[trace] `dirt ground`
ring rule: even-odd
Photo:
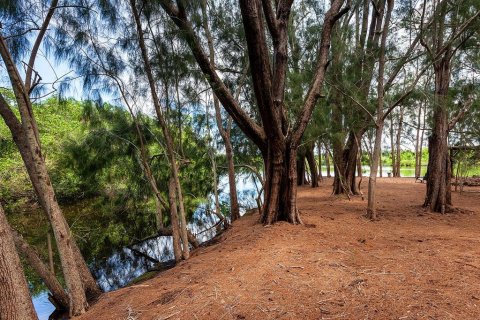
[[[453,193],[453,204],[460,209],[456,213],[444,215],[428,213],[421,206],[426,186],[409,178],[379,178],[379,206],[380,222],[371,222],[362,217],[367,203],[359,197],[351,198],[330,196],[332,180],[323,181],[320,188],[301,187],[298,191],[298,205],[306,226],[294,226],[283,222],[267,228],[257,223],[258,215],[244,217],[223,234],[220,243],[195,251],[191,259],[145,282],[106,294],[81,319],[305,319],[480,319],[480,188],[469,188],[464,194]],[[365,178],[362,190],[366,191]]]

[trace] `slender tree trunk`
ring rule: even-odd
[[[323,180],[322,169],[322,150],[321,143],[322,142],[318,141],[318,146],[317,144],[318,152],[318,177],[321,182]]]
[[[175,181],[173,177],[170,177],[168,187],[169,194],[170,216],[172,231],[173,245],[175,261],[178,262],[182,259],[182,250],[181,245],[180,228],[177,210]]]
[[[179,176],[178,167],[176,160],[172,137],[160,106],[160,101],[156,89],[156,85],[150,63],[147,48],[145,44],[145,40],[139,13],[136,7],[135,0],[130,0],[130,4],[132,11],[135,20],[139,44],[150,90],[158,121],[165,139],[166,145],[166,150],[175,184],[178,201],[180,226],[181,226],[180,232],[183,248],[183,258],[188,259],[190,255],[189,243],[188,241],[186,217],[184,206],[183,194]]]
[[[423,121],[423,125],[421,133],[420,141],[419,146],[419,171],[421,176],[422,161],[423,149],[424,138],[424,134],[426,127],[426,108],[426,104],[424,108]]]
[[[314,188],[318,187],[318,178],[317,167],[315,161],[314,152],[314,148],[315,144],[313,143],[309,146],[307,146],[306,158],[309,165],[311,176],[311,184],[312,188]]]
[[[42,260],[36,250],[28,244],[18,232],[12,229],[12,233],[13,239],[17,249],[26,260],[28,264],[32,267],[45,284],[48,289],[51,293],[55,302],[57,308],[68,310],[69,306],[69,299],[67,294],[61,285],[58,281],[55,275],[47,266]]]
[[[231,220],[234,221],[240,218],[239,207],[237,195],[234,165],[233,154],[233,150],[230,138],[231,120],[229,116],[228,121],[227,130],[223,126],[219,100],[214,92],[214,99],[215,117],[217,125],[219,131],[225,146],[227,162],[229,183],[230,199],[230,210]],[[208,22],[207,5],[206,0],[201,0],[202,12],[202,20],[207,38],[209,53],[209,59],[211,64],[215,67],[215,53],[213,39]]]
[[[301,154],[297,156],[296,167],[297,165],[297,184],[298,186],[302,186],[306,184],[306,180],[305,177],[306,173],[306,169],[305,167],[306,165],[305,160],[305,156],[302,154]]]
[[[330,158],[330,154],[329,150],[325,144],[325,160],[327,176],[329,178],[331,178]]]
[[[21,320],[38,319],[34,309],[21,263],[15,247],[10,228],[1,204],[0,205],[0,318],[3,320]]]
[[[384,114],[383,110],[384,106],[384,84],[385,62],[385,50],[391,15],[394,5],[394,0],[387,0],[388,5],[384,24],[382,34],[379,57],[379,69],[377,83],[377,106],[376,111],[377,115],[375,133],[375,141],[372,154],[372,161],[370,169],[370,173],[368,190],[368,194],[367,217],[373,220],[377,220],[376,203],[376,182],[378,166],[381,161],[381,148],[384,120]]]
[[[1,94],[0,95],[0,113],[11,132],[14,141],[18,148],[41,206],[49,218],[56,240],[70,301],[70,315],[81,315],[88,307],[82,275],[77,265],[85,265],[83,258],[75,249],[76,244],[62,211],[58,204],[42,153],[38,133],[36,133],[36,126],[34,122],[31,103],[27,90],[13,61],[4,38],[0,36],[0,54],[5,64],[12,85],[21,119],[20,123]]]
[[[379,176],[382,177],[383,177],[383,170],[382,153],[381,145],[380,143],[380,147],[379,154],[380,152],[379,159]]]
[[[420,149],[420,141],[421,121],[422,110],[422,106],[420,103],[420,105],[417,118],[416,137],[415,142],[415,177],[417,178],[421,176],[420,165],[421,154]]]
[[[240,213],[236,185],[235,169],[234,160],[234,154],[233,149],[230,138],[230,129],[227,130],[228,136],[225,142],[226,156],[228,168],[229,187],[230,197],[230,208],[232,222],[240,218]],[[229,118],[229,126],[231,126],[231,118]]]
[[[393,112],[391,113],[390,122],[390,134],[391,154],[391,160],[392,172],[391,170],[392,176],[395,176],[396,160],[396,156],[395,158],[396,152],[395,153],[394,134],[394,126],[393,128],[394,121]]]
[[[400,112],[398,125],[397,129],[396,140],[396,160],[394,174],[395,177],[399,177],[401,176],[400,172],[401,162],[401,136],[403,125],[403,108],[400,107]]]

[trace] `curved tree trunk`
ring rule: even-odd
[[[0,203],[0,318],[3,320],[18,320],[37,319],[34,309],[21,263],[15,247],[10,228],[2,207]]]
[[[63,309],[68,311],[69,305],[69,299],[67,294],[62,286],[58,281],[56,277],[42,260],[36,250],[26,242],[23,238],[17,231],[12,229],[12,233],[13,239],[18,250],[42,280],[50,292],[52,296],[55,301],[55,307]]]

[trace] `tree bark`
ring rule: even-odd
[[[331,178],[330,158],[330,152],[326,144],[325,146],[325,160],[327,176],[329,178]]]
[[[298,186],[302,186],[306,184],[306,180],[305,177],[306,171],[305,156],[302,154],[301,154],[297,156],[296,164],[297,176],[297,184]]]
[[[34,309],[21,263],[12,237],[11,230],[2,207],[0,203],[0,318],[3,320],[17,320],[38,319]]]
[[[421,176],[421,170],[420,163],[421,159],[420,144],[420,140],[421,122],[422,108],[422,104],[420,104],[417,117],[416,135],[415,144],[415,177],[417,178]]]
[[[322,169],[322,152],[321,141],[318,141],[318,146],[317,144],[318,152],[318,178],[321,182],[323,180]]]
[[[55,275],[47,266],[42,260],[36,250],[28,244],[18,232],[12,229],[12,233],[13,239],[17,249],[26,260],[27,262],[35,271],[42,280],[52,295],[57,307],[67,310],[69,309],[69,299],[67,294],[62,286],[58,281]]]
[[[385,54],[387,37],[389,29],[391,15],[394,5],[394,0],[387,0],[387,10],[384,24],[382,32],[382,36],[379,55],[379,67],[377,83],[377,107],[376,113],[377,113],[375,133],[375,141],[372,156],[368,188],[367,217],[373,220],[377,220],[376,201],[376,181],[379,163],[381,164],[381,150],[382,138],[384,123],[384,114],[383,110],[384,106],[384,84],[385,62]]]
[[[178,262],[182,259],[182,250],[181,246],[180,227],[178,221],[179,221],[178,216],[177,210],[175,181],[172,176],[169,180],[168,189],[169,193],[170,217],[172,229],[173,246],[174,252],[175,261]]]
[[[401,176],[400,172],[401,164],[401,136],[403,125],[403,108],[400,107],[399,113],[400,112],[398,123],[396,138],[396,160],[394,172],[394,177],[399,177]]]
[[[315,161],[314,152],[314,148],[315,144],[311,142],[311,146],[307,146],[306,153],[306,158],[310,169],[311,179],[311,187],[314,188],[318,187],[318,178],[317,167]]]
[[[451,199],[451,173],[447,142],[448,140],[448,113],[446,107],[450,76],[450,57],[445,57],[434,65],[435,75],[434,117],[434,124],[431,135],[428,142],[429,157],[428,166],[427,189],[424,203],[424,207],[428,207],[435,212],[445,213],[449,210],[452,204]]]
[[[393,116],[393,112],[391,113],[390,122],[390,138],[391,152],[391,156],[392,176],[395,176],[396,162],[396,154],[394,140],[394,126],[393,128],[394,121]]]
[[[24,162],[31,181],[40,203],[50,220],[59,251],[62,268],[67,286],[70,299],[70,308],[69,312],[71,316],[83,314],[88,306],[81,276],[77,267],[78,259],[84,260],[81,256],[75,255],[73,249],[75,241],[65,220],[56,198],[41,150],[38,138],[31,120],[32,114],[28,111],[31,107],[31,102],[18,72],[8,50],[5,39],[0,36],[0,53],[5,64],[13,87],[22,121],[20,124],[5,99],[0,93],[0,112],[11,132],[13,139],[17,146]]]

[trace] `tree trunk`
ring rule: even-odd
[[[230,138],[231,126],[231,117],[228,117],[228,124],[226,130],[223,126],[219,100],[214,92],[214,98],[215,118],[219,132],[225,145],[227,162],[229,183],[230,199],[230,210],[231,220],[234,221],[240,218],[239,207],[237,195],[233,154],[233,150]],[[202,20],[207,39],[209,51],[209,59],[211,64],[215,67],[215,53],[213,39],[208,22],[207,4],[205,0],[201,0],[202,14]],[[238,90],[237,99],[240,92]],[[244,80],[244,76],[240,81]],[[241,87],[242,83],[238,86]]]
[[[297,156],[296,164],[297,178],[297,184],[298,186],[302,186],[306,184],[306,180],[305,177],[306,173],[306,169],[305,167],[306,165],[305,160],[305,156],[302,154],[301,154]]]
[[[160,105],[160,101],[157,92],[156,85],[149,59],[148,52],[145,42],[144,35],[139,13],[136,7],[136,0],[130,0],[130,6],[135,20],[139,45],[140,47],[142,58],[154,106],[158,121],[165,139],[166,151],[176,188],[176,195],[178,199],[180,230],[183,248],[183,258],[188,259],[190,255],[189,243],[188,239],[187,230],[186,215],[184,207],[183,193],[180,181],[179,174],[172,137]]]
[[[420,161],[421,157],[420,146],[420,141],[421,121],[422,110],[422,106],[421,103],[418,111],[417,122],[416,130],[415,149],[415,177],[417,178],[421,176],[421,172]]]
[[[394,172],[394,177],[399,177],[401,176],[400,172],[401,162],[401,134],[403,126],[403,108],[400,107],[400,112],[397,130],[396,139],[396,160]]]
[[[331,178],[330,160],[330,154],[329,150],[326,145],[325,147],[326,151],[325,152],[325,160],[327,176],[329,178]]]
[[[228,169],[229,186],[230,198],[230,208],[232,222],[240,218],[239,204],[238,201],[236,185],[233,148],[230,139],[230,135],[228,135],[228,139],[224,140],[225,144],[226,154]]]
[[[63,309],[68,310],[69,306],[69,299],[67,294],[62,286],[58,281],[55,275],[47,266],[42,260],[36,250],[28,244],[18,232],[12,229],[12,236],[18,251],[20,252],[27,262],[35,271],[42,280],[52,295],[57,307]]]
[[[0,203],[0,318],[3,320],[17,320],[38,319],[34,309],[21,263],[12,237],[11,230],[1,205]]]
[[[297,181],[296,159],[297,161],[297,148],[292,147],[273,141],[269,146],[267,153],[263,155],[265,168],[264,201],[263,213],[261,219],[263,223],[268,225],[278,221],[287,221],[291,223],[298,224],[302,224],[296,205]]]
[[[356,137],[356,134],[351,131],[348,138],[347,142],[346,147],[343,151],[341,157],[336,156],[335,163],[334,194],[342,194],[346,193],[350,195],[359,195],[358,188],[356,184],[356,177],[355,173],[357,168],[358,152],[358,145]],[[357,136],[361,136],[364,132],[360,132]],[[339,174],[336,173],[340,170]]]
[[[396,156],[395,158],[396,152],[395,153],[394,134],[394,129],[393,125],[394,121],[393,116],[393,112],[391,113],[390,122],[390,134],[391,154],[391,160],[392,172],[391,170],[392,176],[395,176],[396,160]]]
[[[315,161],[314,152],[314,148],[315,144],[313,143],[309,146],[307,146],[306,154],[306,158],[310,169],[311,179],[311,184],[312,188],[314,188],[318,187],[318,178],[317,167]]]
[[[380,145],[380,149],[379,154],[380,152],[379,161],[379,176],[382,177],[383,177],[383,169],[382,154],[382,150]]]
[[[322,150],[321,143],[322,142],[318,141],[318,146],[317,144],[318,150],[318,178],[321,182],[323,180],[322,169]]]
[[[174,177],[170,177],[168,186],[169,196],[170,214],[170,218],[172,229],[173,246],[175,261],[178,262],[182,259],[182,250],[181,245],[180,228],[177,210],[176,196],[175,185]]]
[[[368,188],[368,198],[367,213],[367,217],[373,220],[377,220],[376,203],[376,185],[377,171],[381,156],[381,144],[383,128],[383,121],[380,121],[376,128],[374,150],[373,149],[372,165],[370,169],[369,183]],[[382,98],[382,104],[383,102],[383,96]]]
[[[435,64],[435,85],[434,108],[434,124],[432,130],[432,134],[429,138],[428,147],[429,152],[427,188],[424,206],[435,212],[445,213],[449,210],[452,204],[451,199],[451,171],[448,153],[448,122],[447,99],[450,77],[450,63],[449,59],[444,58]]]

